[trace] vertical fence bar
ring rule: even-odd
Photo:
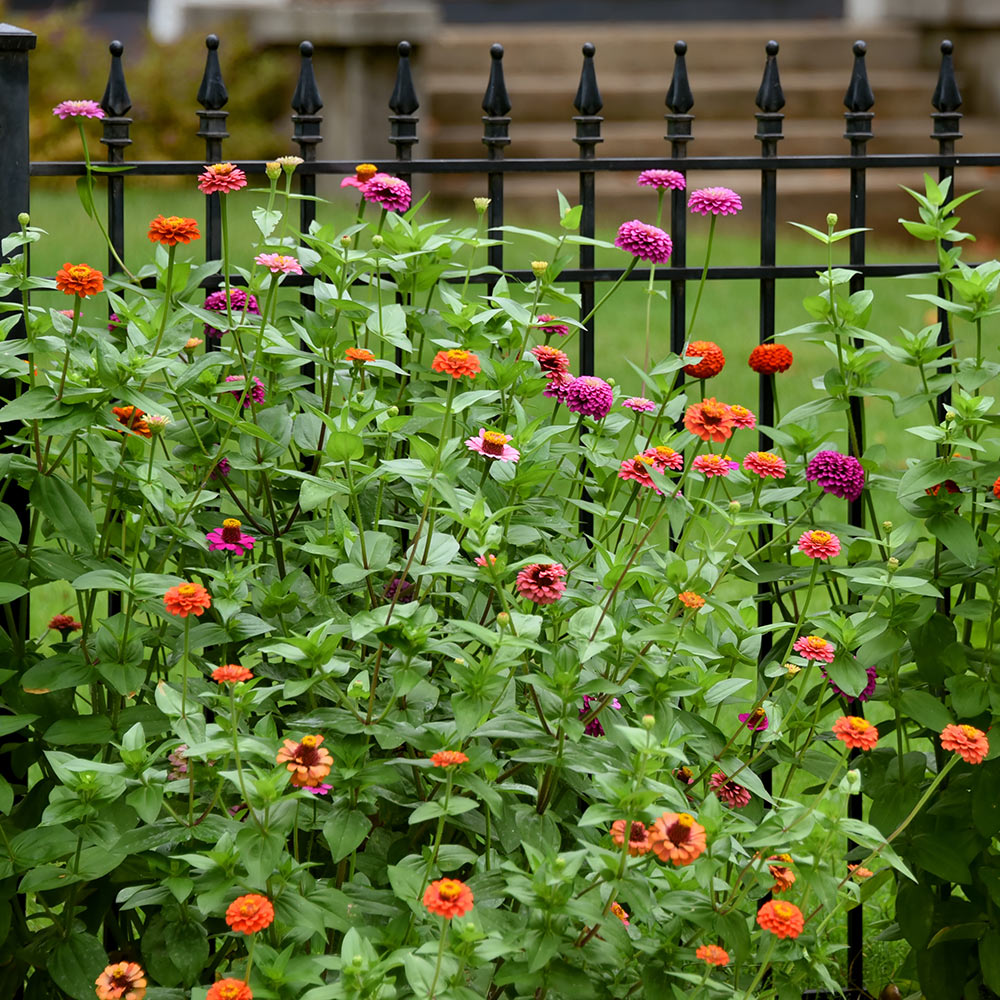
[[[866,155],[867,142],[874,137],[871,128],[875,99],[867,77],[865,58],[867,47],[865,42],[859,40],[853,44],[854,61],[849,85],[844,98],[846,127],[844,138],[850,141],[850,156],[860,158]],[[858,905],[847,912],[847,985],[848,995],[862,996],[864,990],[863,907]],[[850,192],[849,227],[863,229],[866,225],[866,169],[860,165],[850,169]],[[849,403],[849,453],[860,460],[865,449],[865,418],[862,398],[851,396]],[[860,231],[849,236],[849,259],[852,268],[866,263],[866,232]],[[860,496],[848,504],[848,520],[851,525],[859,528],[864,526],[863,500]],[[858,793],[848,796],[848,817],[859,820],[863,818],[863,796]],[[864,288],[864,275],[858,274],[852,277],[849,288],[852,294]],[[857,845],[848,838],[847,848],[849,852]],[[854,347],[862,347],[863,342],[855,338]],[[863,715],[861,707],[857,702],[856,711]]]
[[[511,106],[505,83],[502,62],[504,50],[502,45],[495,43],[490,47],[491,65],[489,79],[482,103],[484,132],[482,141],[487,147],[487,158],[492,161],[502,160],[504,147],[510,144],[508,132],[510,120],[508,116]],[[504,180],[502,172],[491,172],[487,174],[489,204],[487,217],[489,238],[500,241],[502,235],[499,230],[504,220]],[[487,257],[489,265],[503,271],[503,245],[499,243],[488,248]],[[491,294],[495,282],[490,280],[488,287]]]
[[[107,162],[114,165],[123,163],[125,148],[132,143],[128,132],[133,119],[126,117],[131,107],[131,101],[126,87],[121,58],[125,46],[117,40],[110,43],[111,65],[105,91],[100,104],[104,111],[102,143],[108,147]],[[124,229],[124,173],[112,173],[108,175],[107,228],[112,247],[121,259],[125,260]],[[113,274],[122,270],[114,254],[109,249],[108,272]]]
[[[412,158],[412,147],[418,142],[417,127],[419,119],[414,113],[420,108],[412,77],[410,61],[411,46],[408,41],[401,41],[398,46],[398,54],[399,58],[395,83],[389,102],[389,107],[393,114],[389,116],[390,130],[389,142],[394,146],[397,163],[408,163]],[[410,183],[411,174],[399,172],[400,177]]]
[[[674,45],[675,58],[672,79],[664,101],[670,112],[664,116],[667,122],[667,135],[673,159],[684,159],[687,154],[687,143],[693,140],[692,125],[694,117],[690,112],[694,102],[688,79],[685,56],[687,49],[687,43],[679,39]],[[682,189],[671,189],[671,217],[670,230],[673,246],[670,262],[672,268],[686,267],[686,192]],[[686,280],[673,277],[670,281],[670,352],[680,355],[683,351],[686,329]],[[685,374],[683,370],[676,372],[677,385],[683,384]]]

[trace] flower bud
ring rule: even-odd
[[[497,616],[496,621],[497,625],[502,629],[508,628],[510,624],[510,615],[506,612],[500,612]]]
[[[882,527],[884,531],[888,532],[892,531],[893,527],[893,522],[890,520],[886,520],[882,522]]]
[[[562,871],[566,865],[566,860],[560,856],[555,859],[553,863],[553,867],[558,871]]]
[[[836,226],[838,222],[838,215],[835,213],[829,213],[826,218],[828,226],[832,228]]]
[[[798,665],[791,662],[786,662],[784,665],[785,670],[789,676],[794,676],[801,671],[802,668]]]
[[[149,415],[144,418],[151,435],[156,436],[163,434],[167,425],[170,421],[170,418],[164,415]]]
[[[950,422],[955,420],[957,416],[954,411],[948,411],[945,416],[945,420]]]
[[[857,794],[861,789],[861,775],[859,769],[848,769],[840,783],[840,790],[849,794]]]
[[[350,247],[352,242],[352,238],[347,235],[341,236],[340,242],[342,247]]]
[[[480,215],[484,215],[491,202],[491,199],[484,197],[476,197],[472,199],[476,212]]]
[[[26,212],[20,212],[17,217],[19,225],[23,227],[27,227],[30,223],[30,215]]]
[[[644,729],[648,731],[654,727],[656,721],[654,715],[646,714],[641,718],[641,723]]]
[[[537,279],[538,278],[542,277],[546,272],[549,265],[547,261],[536,260],[531,262],[531,269]]]
[[[890,573],[894,572],[898,569],[900,564],[898,558],[894,557],[890,557],[887,562],[887,567]]]
[[[379,234],[375,234],[372,238],[372,246],[376,248],[380,248],[384,242],[384,238]]]
[[[268,161],[265,165],[265,171],[268,178],[272,180],[276,180],[280,177],[282,170],[281,164],[276,161]]]
[[[386,413],[388,417],[394,417],[398,415],[399,411],[397,406],[394,405],[387,408]]]
[[[452,661],[458,665],[465,665],[467,661],[461,657],[457,657]]]
[[[740,501],[734,499],[729,502],[729,508],[731,512],[736,513],[741,510],[741,505]]]
[[[296,167],[305,161],[300,157],[293,155],[285,155],[277,158],[276,162],[282,167],[289,176],[293,173]]]

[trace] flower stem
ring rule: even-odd
[[[152,356],[156,355],[159,349],[166,326],[170,311],[171,295],[176,245],[169,245],[168,250],[168,259],[166,275],[162,317],[157,335],[152,351]]]
[[[691,317],[686,334],[685,340],[689,341],[693,330],[707,276],[711,254],[717,217],[713,214],[711,219],[707,245],[705,261]]]

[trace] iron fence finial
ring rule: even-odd
[[[223,80],[218,55],[220,41],[217,35],[209,34],[205,40],[207,52],[205,69],[196,100],[207,110],[217,111],[222,109],[228,101],[228,93]]]
[[[844,99],[844,104],[848,112],[855,113],[870,111],[875,102],[875,98],[868,79],[865,60],[867,46],[864,41],[858,40],[853,44],[854,63],[850,80]]]
[[[124,48],[122,41],[114,40],[109,46],[109,51],[111,55],[111,64],[105,91],[100,104],[106,115],[119,118],[125,116],[131,108],[131,100],[126,86],[121,58]]]
[[[594,44],[587,41],[581,49],[584,57],[578,89],[574,101],[574,106],[581,116],[597,116],[602,109],[603,103],[597,83],[593,57],[596,50]]]
[[[674,45],[675,58],[672,79],[666,95],[665,103],[672,114],[688,114],[693,106],[694,102],[688,79],[685,57],[688,45],[682,40],[677,40]]]
[[[952,55],[954,46],[950,40],[943,40],[940,45],[941,61],[938,80],[932,99],[932,105],[939,113],[952,114],[960,108],[963,103],[957,81],[955,77]]]
[[[502,63],[504,52],[503,46],[497,42],[490,47],[491,64],[489,80],[482,103],[482,108],[486,115],[493,117],[503,117],[507,115],[512,106],[506,89]]]
[[[776,59],[779,49],[778,41],[771,40],[765,45],[766,61],[761,85],[756,97],[756,105],[763,113],[778,113],[785,106],[785,100],[781,85],[778,67]]]
[[[420,108],[412,77],[410,61],[411,45],[408,41],[401,41],[397,49],[399,58],[396,78],[394,88],[389,101],[389,106],[396,116],[411,116]]]
[[[292,109],[299,115],[316,115],[323,106],[315,76],[312,58],[315,46],[309,41],[303,41],[299,46],[301,61],[299,78],[291,102]]]

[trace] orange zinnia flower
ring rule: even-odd
[[[790,937],[794,939],[800,935],[804,927],[804,920],[803,915],[798,907],[791,903],[783,901],[768,901],[757,912],[757,923],[764,929],[770,931],[780,938]]]
[[[231,978],[227,978],[218,981],[211,986],[207,993],[206,1000],[253,1000],[253,995],[248,985],[242,980]]]
[[[433,766],[445,768],[468,762],[468,756],[459,751],[438,751],[430,757]]]
[[[163,595],[167,613],[184,618],[191,614],[200,617],[204,611],[211,606],[211,598],[209,593],[201,584],[187,582],[171,588]]]
[[[78,295],[84,298],[100,293],[103,289],[103,273],[84,263],[74,265],[68,262],[56,272],[56,288],[68,295]]]
[[[649,830],[643,822],[633,821],[630,828],[628,839],[628,853],[632,856],[639,856],[648,853],[651,848]],[[625,843],[625,819],[618,819],[611,826],[611,836],[616,845],[622,847]]]
[[[122,407],[113,407],[112,411],[118,422],[138,435],[148,438],[152,436],[151,431],[145,417],[145,411],[133,406],[124,406]]]
[[[610,912],[614,915],[618,917],[625,926],[629,926],[629,913],[617,902],[612,902],[610,908]]]
[[[701,945],[696,951],[696,957],[705,961],[707,964],[722,967],[727,965],[729,961],[729,955],[724,949],[715,944]]]
[[[769,861],[775,860],[785,862],[785,864],[777,864],[769,865],[769,870],[775,881],[770,891],[775,894],[780,894],[789,890],[796,881],[796,877],[787,865],[792,864],[792,858],[786,854],[770,856]]]
[[[847,864],[852,877],[860,880],[864,880],[873,877],[874,872],[858,864]]]
[[[699,609],[704,606],[706,602],[704,597],[692,591],[685,591],[678,594],[678,600],[683,604],[690,609],[695,610]]]
[[[150,223],[148,238],[152,241],[168,246],[173,246],[179,243],[188,243],[201,237],[197,227],[197,219],[173,216],[167,217],[159,215]]]
[[[946,750],[958,752],[963,760],[971,764],[978,764],[982,762],[989,750],[989,743],[984,732],[970,725],[961,725],[949,724],[942,732],[940,738],[942,747]]]
[[[479,359],[474,353],[460,349],[453,349],[446,351],[439,351],[434,358],[431,366],[433,371],[446,373],[457,379],[466,376],[473,378],[481,371]]]
[[[865,719],[853,716],[841,716],[834,724],[832,729],[836,737],[852,749],[870,750],[875,746],[879,738],[878,729]]]
[[[227,664],[217,667],[212,673],[212,679],[219,683],[233,683],[240,682],[252,679],[254,675],[249,669],[237,664]]]
[[[445,878],[432,882],[427,888],[423,897],[423,904],[431,912],[450,920],[454,917],[463,915],[473,908],[474,897],[472,892],[464,882],[455,879]]]
[[[350,347],[345,350],[345,358],[359,365],[375,360],[375,355],[369,350],[364,348]]]
[[[699,379],[706,379],[719,374],[725,365],[725,356],[717,344],[712,341],[699,341],[690,342],[685,352],[685,356],[702,358],[699,362],[686,365],[683,370],[688,374]]]
[[[706,441],[723,442],[732,436],[733,422],[732,416],[727,405],[712,397],[687,407],[684,420],[685,428],[691,433]]]
[[[95,982],[98,1000],[142,1000],[145,995],[147,983],[143,969],[136,962],[119,962],[107,966]]]
[[[278,753],[276,759],[277,763],[286,763],[288,771],[293,772],[292,784],[314,786],[330,772],[333,761],[329,752],[320,746],[324,739],[323,735],[305,735],[298,744],[291,740],[285,740],[283,747]]]
[[[250,935],[269,926],[273,921],[275,915],[273,905],[267,897],[259,894],[249,894],[237,898],[228,907],[225,916],[226,923],[235,931]]]
[[[676,866],[683,866],[692,862],[706,850],[706,833],[704,827],[697,823],[690,814],[666,812],[654,822],[649,832],[651,850],[664,862],[670,861]]]

